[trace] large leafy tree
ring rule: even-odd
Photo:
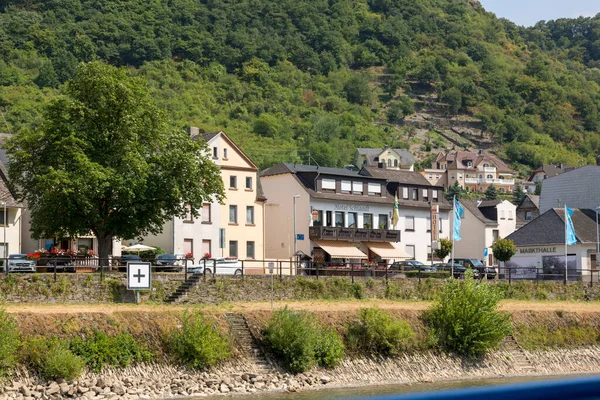
[[[223,199],[223,186],[218,167],[208,159],[204,143],[190,138],[183,130],[172,127],[163,111],[158,108],[149,93],[147,82],[140,78],[132,76],[126,69],[112,67],[99,61],[80,65],[73,78],[66,84],[65,93],[47,106],[42,124],[36,130],[23,130],[12,137],[7,146],[9,161],[9,176],[21,198],[26,201],[31,213],[31,230],[34,238],[78,236],[93,233],[98,239],[98,253],[103,263],[107,261],[112,239],[116,237],[132,238],[159,232],[165,222],[174,216],[184,214],[187,204],[196,217],[203,202]]]

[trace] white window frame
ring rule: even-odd
[[[370,195],[374,195],[381,194],[381,184],[377,183],[368,183],[368,194]]]
[[[335,179],[328,179],[324,178],[323,180],[322,178],[322,189],[327,190],[335,190],[336,187],[336,183]]]
[[[353,183],[352,181],[352,192],[356,194],[362,194],[363,192],[363,183],[354,181]]]
[[[402,190],[402,198],[406,200],[409,198],[409,192],[408,187],[403,187]]]
[[[341,191],[344,193],[351,193],[352,191],[352,182],[350,181],[341,180]]]
[[[415,231],[415,217],[413,216],[406,216],[405,219],[405,231]]]

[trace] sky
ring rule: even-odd
[[[505,18],[514,22],[519,25],[530,26],[541,20],[552,20],[560,18],[576,18],[580,16],[590,17],[600,13],[600,0],[479,0],[486,10],[495,13],[498,18]]]

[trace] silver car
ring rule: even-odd
[[[26,254],[10,254],[8,258],[8,272],[36,272],[36,261],[28,259]]]

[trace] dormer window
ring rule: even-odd
[[[336,182],[334,179],[322,179],[322,190],[325,192],[335,192]]]
[[[483,165],[484,169],[485,168],[489,167],[489,164],[485,163]]]
[[[391,167],[392,165],[392,160],[390,159],[387,160],[388,167]]]
[[[467,164],[468,167],[472,167],[473,166],[472,161],[468,161]]]
[[[396,158],[394,161],[394,167],[398,167],[398,161]]]

